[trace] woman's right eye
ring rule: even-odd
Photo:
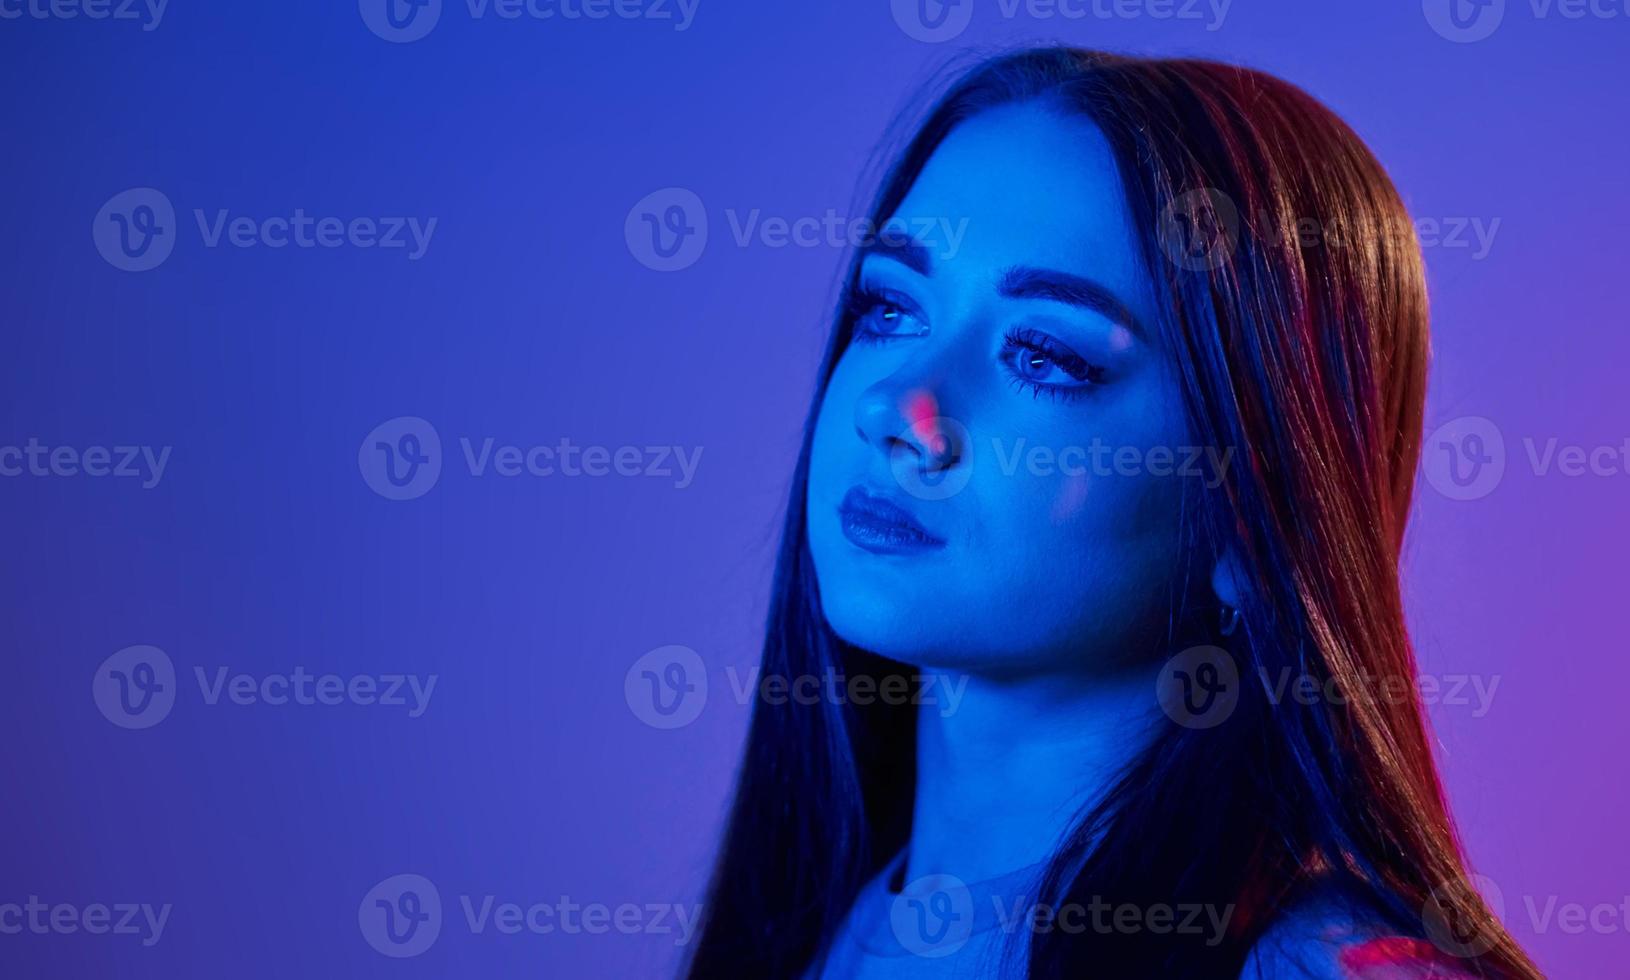
[[[852,318],[854,339],[863,342],[876,342],[904,337],[924,336],[928,331],[927,324],[915,311],[909,301],[895,293],[859,287],[852,292],[849,301],[849,312]]]

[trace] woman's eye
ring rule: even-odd
[[[850,300],[850,312],[853,319],[855,339],[863,341],[878,341],[902,337],[921,336],[927,334],[927,325],[907,302],[890,294],[858,289]]]
[[[1024,329],[1010,332],[1005,338],[1002,358],[1017,386],[1031,391],[1034,397],[1045,393],[1052,397],[1078,397],[1103,381],[1103,369],[1090,363],[1054,338],[1034,330]]]

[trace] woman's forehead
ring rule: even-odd
[[[1085,116],[1068,115],[1033,103],[989,109],[954,128],[934,151],[890,221],[909,234],[915,229],[952,227],[962,229],[956,256],[941,264],[949,273],[960,269],[972,273],[1018,265],[1053,268],[1092,275],[1133,302],[1146,291],[1137,235],[1131,225],[1123,185],[1112,149],[1099,128]]]

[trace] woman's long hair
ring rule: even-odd
[[[1092,120],[1111,144],[1161,309],[1159,329],[1173,355],[1195,444],[1237,450],[1217,489],[1198,488],[1185,508],[1191,544],[1236,561],[1243,587],[1241,627],[1225,640],[1244,684],[1231,717],[1212,729],[1165,725],[1051,860],[1042,891],[1051,902],[1237,907],[1225,938],[1126,932],[1037,932],[1025,942],[1029,976],[1236,976],[1270,920],[1266,913],[1312,888],[1354,897],[1394,933],[1430,937],[1434,922],[1456,927],[1463,970],[1492,977],[1539,975],[1467,881],[1419,705],[1412,697],[1375,697],[1374,678],[1415,678],[1397,571],[1421,440],[1428,334],[1423,264],[1411,221],[1385,171],[1349,127],[1301,89],[1258,71],[1198,60],[1145,59],[1051,46],[1002,55],[978,63],[936,100],[884,177],[870,212],[876,228],[894,212],[934,150],[958,123],[992,106],[1033,101]],[[861,887],[908,840],[913,799],[915,709],[889,705],[767,703],[756,702],[738,787],[689,972],[694,977],[796,977],[822,954]],[[900,674],[907,668],[842,642],[823,619],[806,534],[805,494],[815,413],[852,327],[840,304],[794,476],[774,580],[762,665],[765,675]],[[1308,676],[1336,697],[1271,699],[1265,679]],[[858,260],[850,262],[845,289],[854,287]]]

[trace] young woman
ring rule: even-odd
[[[871,215],[881,232],[855,252],[795,474],[763,656],[764,676],[842,679],[847,696],[765,699],[756,705],[739,786],[690,973],[697,977],[1538,976],[1467,881],[1418,702],[1397,574],[1422,430],[1428,313],[1420,252],[1408,216],[1385,172],[1351,129],[1303,91],[1263,73],[1203,61],[1143,59],[1048,47],[999,56],[967,71],[929,110],[884,178]]]

